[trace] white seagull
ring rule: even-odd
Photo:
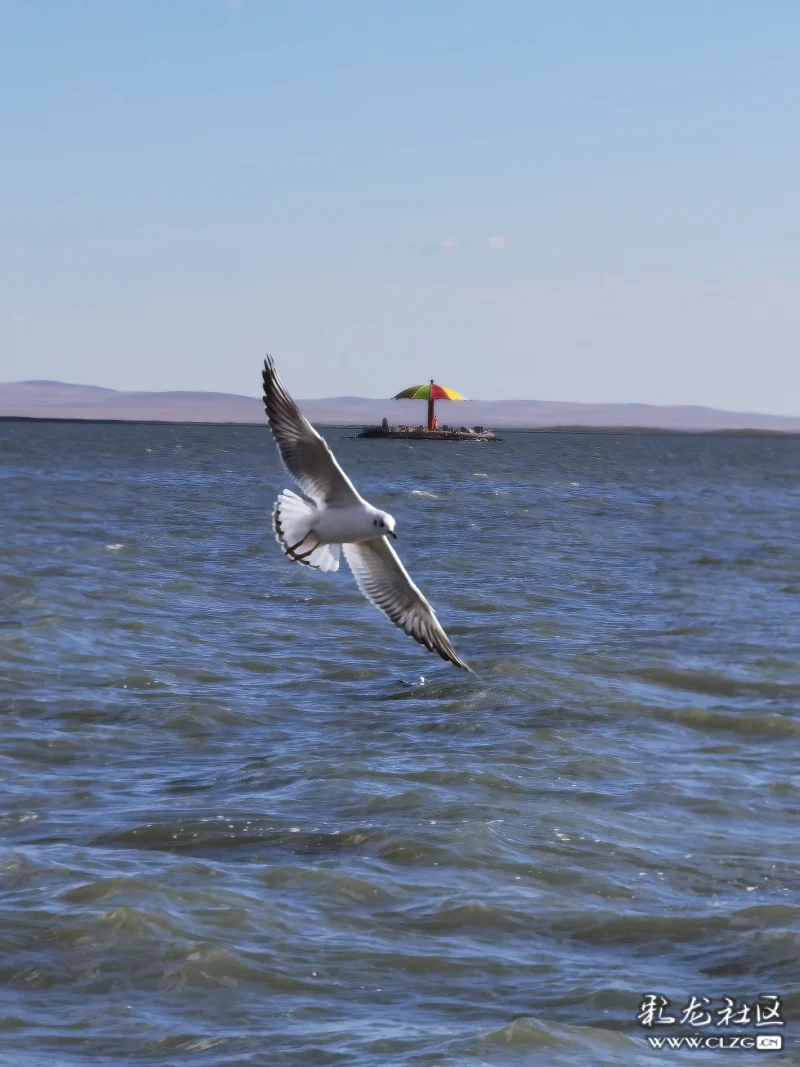
[[[341,548],[362,594],[394,623],[430,651],[473,674],[471,668],[458,656],[428,602],[408,574],[386,537],[396,538],[394,517],[364,501],[339,465],[327,444],[304,417],[278,377],[273,360],[268,355],[263,364],[264,407],[284,465],[313,504],[286,488],[279,496],[273,508],[273,529],[285,554],[297,562],[324,571],[337,571]]]

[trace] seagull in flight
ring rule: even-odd
[[[264,360],[263,377],[264,401],[267,419],[286,469],[313,504],[286,488],[279,496],[273,508],[273,528],[278,542],[289,559],[322,571],[337,571],[342,550],[362,594],[396,625],[422,645],[458,667],[474,673],[457,654],[426,598],[412,581],[387,538],[396,539],[395,518],[365,502],[341,468],[327,444],[304,417],[279,378],[271,356]]]

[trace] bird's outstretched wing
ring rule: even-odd
[[[361,498],[337,462],[327,444],[302,414],[278,377],[273,360],[269,356],[265,359],[263,372],[264,402],[268,421],[285,467],[302,489],[318,506],[346,506],[361,502]]]
[[[393,623],[428,649],[457,666],[473,673],[472,669],[458,656],[428,602],[413,582],[387,539],[383,537],[364,542],[343,544],[342,548],[359,588],[366,598],[383,612]]]

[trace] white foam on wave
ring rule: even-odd
[[[411,494],[433,499],[439,499],[439,495],[435,493],[429,491],[417,490],[416,489],[411,491]]]
[[[478,478],[488,478],[488,474],[484,473],[473,473],[473,477]]]
[[[121,549],[125,547],[122,543],[116,543],[110,544],[105,546],[106,549],[110,551],[116,551]]]

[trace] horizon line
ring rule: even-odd
[[[712,411],[724,414],[754,415],[779,419],[800,419],[800,414],[784,414],[772,412],[722,408],[707,404],[688,403],[684,402],[658,403],[643,401],[564,400],[524,397],[506,397],[493,400],[473,397],[457,401],[442,401],[450,403],[474,403],[497,404],[532,403],[586,407],[591,406],[695,409],[702,411]],[[0,387],[24,385],[61,386],[105,391],[123,395],[136,396],[180,394],[198,396],[219,396],[261,402],[262,396],[227,392],[218,390],[162,389],[118,389],[114,387],[52,379],[23,379],[21,380],[0,382]],[[297,404],[352,400],[376,402],[398,402],[398,398],[391,396],[366,396],[355,394],[341,394],[318,397],[296,397]],[[137,420],[107,420],[112,421],[141,421]],[[402,398],[402,402],[406,402],[407,398]]]

